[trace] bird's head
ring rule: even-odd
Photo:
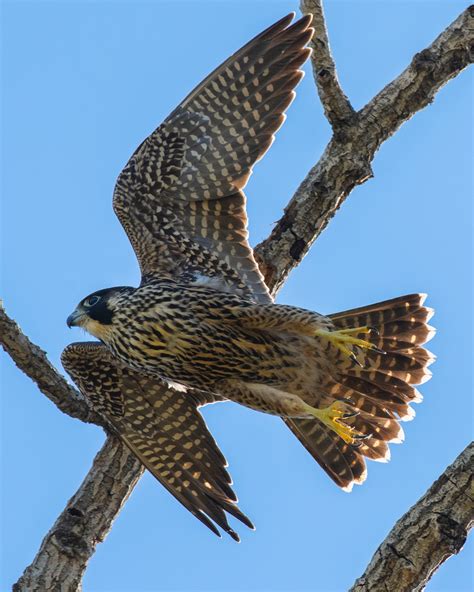
[[[78,326],[82,328],[92,335],[106,342],[107,335],[112,327],[113,319],[121,303],[125,294],[133,291],[133,288],[125,287],[114,287],[107,289],[99,290],[85,297],[78,305],[71,315],[67,319],[67,323],[68,327]]]

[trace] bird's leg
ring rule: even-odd
[[[310,405],[297,395],[280,390],[264,384],[246,383],[236,380],[226,380],[219,383],[219,392],[229,399],[256,410],[285,417],[303,419],[316,418],[336,433],[347,443],[353,445],[368,436],[356,430],[346,422],[351,418],[357,416],[359,412],[354,409],[350,400],[337,400],[327,407],[323,408],[317,408]]]
[[[376,352],[382,354],[387,353],[377,347],[369,341],[356,336],[361,334],[365,335],[378,332],[373,328],[364,326],[362,327],[358,327],[336,330],[318,329],[315,333],[316,336],[326,339],[345,355],[349,357],[358,364],[361,365],[354,352],[352,351],[351,346]]]
[[[330,406],[323,408],[317,408],[307,405],[307,413],[316,418],[333,431],[347,443],[353,445],[358,441],[366,438],[368,436],[358,431],[347,423],[347,420],[358,415],[358,411],[356,411],[343,401],[335,401]]]

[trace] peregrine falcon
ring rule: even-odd
[[[238,510],[223,458],[196,408],[219,400],[229,400],[280,417],[338,486],[348,490],[366,479],[365,459],[388,460],[388,442],[402,441],[403,432],[399,422],[415,416],[410,404],[422,400],[414,386],[427,380],[433,356],[421,346],[434,334],[427,323],[433,311],[423,306],[425,295],[415,294],[327,316],[295,307],[274,304],[248,242],[244,188],[255,164],[270,147],[303,74],[299,69],[311,52],[306,46],[313,34],[309,15],[292,24],[293,14],[288,15],[249,42],[200,83],[134,153],[117,180],[112,204],[134,248],[142,273],[141,286],[102,289],[84,298],[67,320],[68,325],[82,327],[101,342],[71,344],[63,351],[62,362],[94,409],[101,413],[136,456],[194,515],[217,533],[214,522],[237,539],[226,518],[226,511],[251,527],[250,521]]]

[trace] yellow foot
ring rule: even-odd
[[[367,340],[356,337],[354,335],[377,333],[376,329],[365,326],[359,327],[330,331],[320,329],[314,335],[322,337],[328,340],[345,355],[349,357],[361,367],[361,364],[352,350],[351,345],[357,348],[370,350],[378,353],[385,354],[386,352],[378,348],[373,344]]]
[[[308,412],[313,416],[318,419],[328,427],[335,432],[347,443],[353,445],[362,440],[368,437],[368,436],[356,430],[346,423],[347,420],[358,415],[358,411],[354,411],[354,408],[343,401],[336,401],[328,407],[320,409],[308,406]]]

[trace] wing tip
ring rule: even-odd
[[[241,541],[241,540],[237,532],[230,528],[229,527],[226,531],[229,535],[235,542],[240,543]]]

